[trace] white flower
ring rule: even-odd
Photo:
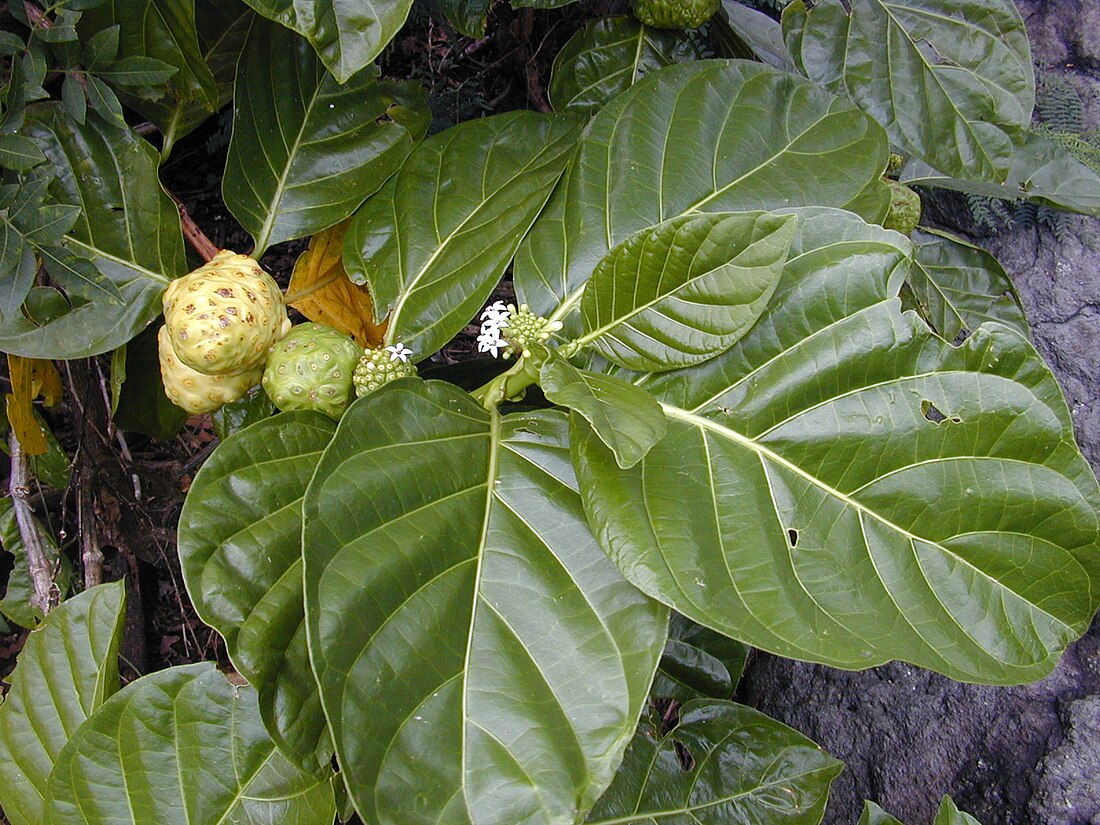
[[[481,315],[482,323],[481,330],[482,334],[508,326],[507,319],[511,316],[511,311],[503,302],[498,300],[491,305],[485,308]]]
[[[494,358],[498,356],[498,351],[506,346],[506,343],[502,341],[498,330],[494,328],[486,329],[483,327],[482,332],[477,339],[478,351],[482,353],[490,352]]]
[[[385,351],[390,353],[390,362],[400,361],[407,364],[409,356],[413,354],[412,350],[404,346],[404,344],[399,342],[397,344],[385,347]]]

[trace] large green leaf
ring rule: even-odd
[[[416,117],[411,125],[401,111],[425,106],[416,85],[379,81],[377,67],[366,68],[341,85],[326,72],[307,42],[285,28],[258,18],[251,28],[238,70],[233,136],[223,180],[223,195],[228,208],[254,238],[257,258],[271,244],[316,233],[342,221],[400,167],[428,122]]]
[[[968,180],[943,174],[925,163],[914,160],[907,164],[899,176],[906,185],[922,185],[939,187],[991,197],[1016,200],[1024,198],[1054,207],[1100,216],[1100,177],[1095,170],[1068,153],[1040,133],[1029,132],[1021,136],[1012,156],[1007,176],[1002,184],[984,181]]]
[[[585,523],[565,443],[566,421],[561,412],[491,415],[450,384],[404,379],[359,400],[347,411],[306,492],[304,533],[307,621],[312,659],[342,770],[363,819],[381,825],[575,823],[609,784],[639,716],[664,640],[668,613],[624,581],[597,546]]]
[[[81,37],[88,38],[113,26],[119,26],[119,61],[151,58],[176,70],[164,84],[157,84],[157,93],[125,93],[126,102],[155,124],[162,133],[174,135],[179,131],[179,118],[188,110],[195,126],[195,110],[211,114],[218,108],[219,100],[216,80],[204,58],[197,29],[194,0],[110,0],[84,12],[80,21]],[[114,79],[104,71],[104,78]]]
[[[0,804],[10,825],[40,825],[44,822],[47,782],[60,752],[79,726],[118,688],[117,652],[123,625],[125,585],[119,582],[93,588],[61,604],[29,638],[19,656],[16,668],[8,678],[12,686],[0,708]]]
[[[59,755],[47,789],[47,825],[68,825],[77,821],[93,825],[212,825],[219,823],[302,825],[332,825],[335,813],[332,783],[299,771],[278,752],[260,720],[255,691],[249,687],[231,684],[213,663],[199,663],[160,671],[133,681],[105,703],[79,728]]]
[[[811,80],[848,96],[886,128],[893,143],[953,176],[998,181],[1004,180],[1012,158],[1014,137],[1029,124],[1035,100],[1035,86],[1027,35],[1022,18],[1012,0],[853,0],[849,11],[839,2],[821,2],[808,11],[801,1],[790,4],[782,15],[787,44],[796,63]]]
[[[669,635],[650,694],[658,698],[675,699],[682,702],[700,698],[731,699],[741,678],[750,649],[745,645],[696,623],[677,613],[673,613],[670,623]]]
[[[637,380],[662,399],[670,432],[630,471],[621,470],[601,442],[579,425],[572,441],[587,513],[601,543],[632,582],[694,620],[742,641],[783,655],[855,670],[899,658],[958,679],[991,683],[1029,682],[1049,672],[1066,645],[1086,629],[1100,599],[1100,489],[1075,444],[1068,409],[1054,378],[1026,339],[999,323],[982,325],[957,349],[932,333],[913,313],[902,313],[897,297],[905,266],[905,239],[837,212],[804,212],[802,232],[768,311],[734,349],[698,367]]]
[[[754,56],[763,62],[786,71],[794,71],[794,65],[783,38],[781,25],[762,10],[734,0],[722,0],[722,6],[712,23],[720,43],[726,43],[731,56]],[[748,55],[741,54],[747,49]]]
[[[414,0],[362,0],[355,2],[340,0],[245,0],[256,12],[299,33],[311,43],[325,65],[338,82],[343,83],[373,62],[405,22]]]
[[[540,369],[539,384],[548,400],[582,415],[604,442],[615,454],[620,466],[631,467],[664,435],[666,428],[663,412],[653,397],[622,379],[579,369],[555,353],[544,362]]]
[[[243,676],[257,687],[260,714],[273,738],[296,762],[313,771],[326,765],[331,754],[331,745],[306,648],[302,588],[301,501],[314,468],[336,427],[329,417],[313,412],[288,412],[269,418],[226,438],[202,468],[190,490],[180,517],[178,540],[180,560],[185,582],[199,617],[225,637],[229,655]]]
[[[471,37],[483,37],[486,31],[487,16],[492,0],[434,0],[436,4],[444,14],[449,22],[461,33]]]
[[[587,820],[587,825],[658,825],[662,823],[693,823],[697,825],[725,825],[729,823],[759,823],[769,825],[817,825],[823,815],[830,785],[844,765],[801,734],[753,709],[726,701],[696,700],[682,706],[678,724],[664,735],[650,723],[642,722],[614,782]]]
[[[886,135],[877,124],[853,106],[799,78],[758,64],[742,61],[699,61],[655,71],[603,108],[592,120],[582,137],[575,163],[517,254],[515,278],[519,298],[541,314],[553,313],[566,298],[572,306],[601,257],[636,231],[685,214],[766,209],[816,204],[854,209],[872,221],[884,217],[889,198],[881,178],[889,153]]]
[[[1025,336],[1029,335],[1029,327],[1018,295],[1008,275],[991,254],[958,238],[939,231],[925,230],[914,234],[914,259],[907,281],[931,326],[948,341],[954,341],[960,334],[971,331],[987,320],[998,321],[1012,327]]]
[[[883,810],[875,803],[865,800],[863,810],[858,825],[902,825],[902,823],[894,817]]]
[[[791,215],[752,212],[684,215],[632,235],[598,263],[580,301],[583,333],[575,342],[581,346],[591,346],[612,363],[641,372],[675,369],[704,361],[729,348],[749,329],[764,310],[781,276],[797,223]]]
[[[220,109],[233,100],[236,67],[254,14],[251,9],[239,4],[228,4],[219,0],[195,0],[195,20],[202,59],[212,74],[216,96],[215,109]],[[162,144],[162,159],[170,154],[173,144],[205,121],[212,115],[206,98],[199,100],[177,101],[174,110],[166,114],[167,122]]]
[[[590,21],[568,41],[555,58],[552,76],[548,91],[551,102],[557,111],[573,111],[589,116],[618,94],[630,88],[648,73],[672,64],[698,59],[703,54],[688,33],[647,27],[632,17],[604,17]]]
[[[461,330],[485,303],[561,174],[574,149],[579,124],[573,117],[514,112],[467,122],[450,128],[419,145],[399,172],[356,213],[345,237],[344,264],[353,281],[369,283],[378,323],[388,314],[387,343],[403,342],[413,350],[416,361],[429,356]]]
[[[187,270],[178,213],[171,199],[161,190],[157,176],[157,155],[153,148],[131,131],[116,129],[90,117],[82,127],[71,120],[59,104],[41,104],[28,108],[24,134],[33,138],[49,159],[57,175],[49,187],[58,202],[82,204],[77,222],[60,244],[76,258],[84,258],[122,294],[122,304],[109,299],[91,300],[72,294],[60,313],[56,306],[49,322],[39,325],[20,314],[0,325],[0,349],[28,357],[70,360],[107,352],[129,340],[161,311],[160,298],[169,280]]]

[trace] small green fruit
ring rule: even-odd
[[[208,375],[233,374],[262,366],[270,346],[285,335],[290,327],[281,290],[272,278],[251,257],[223,250],[205,265],[172,282],[165,292],[163,299],[165,322],[172,348],[181,362],[192,369]]]
[[[233,375],[207,375],[196,371],[180,361],[171,344],[168,329],[165,325],[158,331],[158,349],[160,368],[165,392],[171,402],[191,414],[199,414],[212,412],[227,404],[240,398],[252,387],[261,382],[262,368],[256,368]]]
[[[415,365],[408,363],[402,355],[395,353],[395,349],[400,353],[400,345],[384,349],[367,349],[360,359],[353,378],[357,396],[362,397],[399,378],[416,375],[417,371]]]
[[[895,181],[885,179],[891,191],[891,201],[889,213],[883,223],[884,228],[897,231],[908,236],[919,224],[922,212],[921,200],[918,194],[908,187]]]
[[[336,329],[317,323],[304,323],[292,328],[286,336],[270,348],[262,381],[265,392],[280,410],[315,410],[338,420],[352,399],[352,376],[363,350],[351,338]]]
[[[708,21],[719,9],[721,0],[633,0],[632,5],[635,16],[644,24],[656,28],[679,29],[694,29]]]

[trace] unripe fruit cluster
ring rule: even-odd
[[[353,380],[357,396],[362,397],[397,379],[418,374],[415,366],[394,355],[390,349],[367,349],[362,356],[354,372]]]

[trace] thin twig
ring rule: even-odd
[[[82,565],[85,590],[102,583],[103,579],[104,555],[99,545],[94,512],[94,496],[91,475],[86,469],[81,472],[78,493],[78,515],[82,556]]]
[[[93,359],[97,371],[101,393],[103,399],[108,420],[108,435],[113,435],[120,448],[120,453],[127,463],[128,468],[133,466],[133,458],[123,433],[116,427],[111,414],[112,405],[109,391],[107,386],[108,380],[102,369],[102,365],[98,359]],[[143,498],[142,486],[139,475],[131,470],[130,474],[136,503],[140,503]]]
[[[209,262],[219,252],[219,248],[211,241],[194,221],[183,203],[174,194],[168,193],[176,205],[179,213],[184,237],[205,262]]]
[[[58,590],[53,580],[52,566],[46,554],[38,528],[34,521],[31,507],[27,500],[30,494],[30,479],[29,462],[13,429],[9,436],[11,463],[9,489],[35,595],[30,600],[31,606],[40,609],[45,616],[59,601]]]

